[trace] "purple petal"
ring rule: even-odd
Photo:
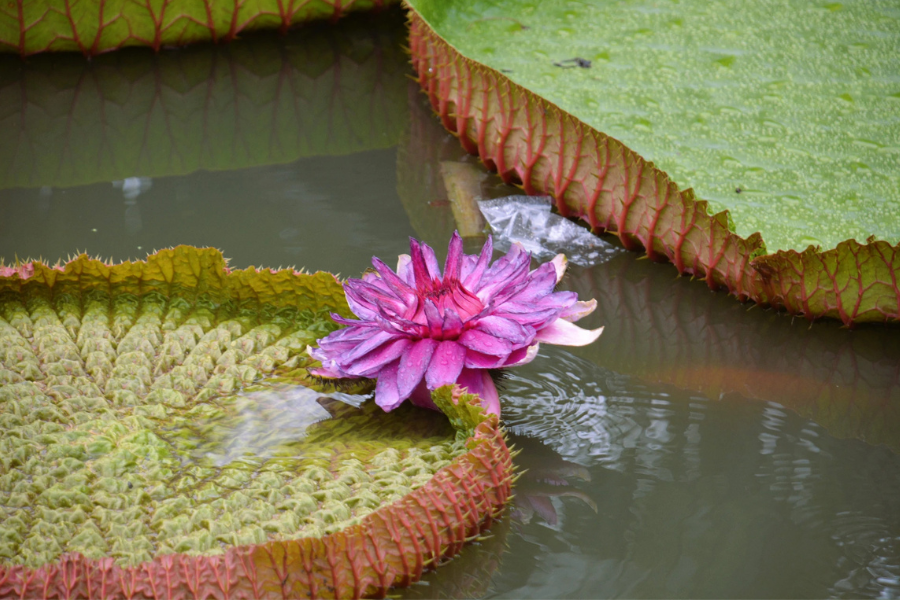
[[[488,316],[479,320],[473,328],[495,337],[507,340],[516,346],[526,345],[531,343],[534,338],[535,332],[533,328],[524,326],[512,320],[496,316]]]
[[[411,287],[415,287],[415,279],[410,256],[411,255],[403,254],[398,256],[398,263],[396,271],[397,275]]]
[[[362,377],[374,377],[387,364],[401,357],[404,352],[413,342],[407,338],[400,338],[383,345],[366,355],[358,361],[345,363],[344,370],[351,375]]]
[[[329,313],[333,321],[339,324],[346,325],[354,327],[367,327],[371,328],[372,324],[366,321],[357,320],[353,319],[347,319],[336,313]]]
[[[432,280],[441,280],[441,273],[434,250],[428,245],[424,243],[421,243],[421,252],[430,276]]]
[[[561,292],[555,292],[544,297],[534,302],[534,306],[541,308],[550,308],[565,309],[570,307],[577,302],[577,296],[576,292],[565,291]]]
[[[475,291],[479,299],[484,303],[488,303],[492,298],[505,290],[510,286],[519,285],[527,276],[530,265],[530,255],[520,249],[520,245],[515,245],[507,256],[497,261],[484,275],[479,286]]]
[[[488,267],[493,251],[492,237],[489,235],[487,240],[480,254],[477,262],[473,265],[472,270],[468,273],[464,271],[461,278],[465,287],[470,290],[477,289],[480,282],[485,271]]]
[[[477,297],[460,285],[454,285],[451,294],[451,301],[456,306],[458,313],[464,322],[466,322],[483,311],[485,307]]]
[[[535,341],[560,345],[577,346],[583,346],[591,343],[597,339],[603,331],[603,327],[593,330],[586,330],[563,319],[557,319],[553,323],[537,332]]]
[[[358,299],[354,294],[351,294],[345,289],[345,296],[351,311],[358,317],[362,319],[369,320],[373,319],[376,313],[370,304],[361,302]]]
[[[382,408],[387,412],[391,411],[401,404],[403,400],[398,393],[397,382],[398,361],[382,369],[377,381],[375,396],[376,404]]]
[[[347,375],[338,369],[333,367],[326,367],[325,366],[318,368],[310,369],[309,373],[315,376],[326,378],[334,378],[339,379],[348,377]]]
[[[506,356],[513,350],[513,346],[508,340],[498,338],[478,330],[471,329],[464,332],[458,339],[459,344],[467,348],[484,354],[488,354],[496,356]]]
[[[410,238],[410,251],[416,288],[420,292],[431,290],[432,282],[422,252],[421,246],[417,240]]]
[[[444,340],[437,345],[425,375],[428,388],[433,390],[443,385],[455,382],[463,368],[466,352],[465,348],[455,341]]]
[[[401,315],[406,314],[409,305],[389,291],[367,282],[356,279],[350,279],[344,284],[346,296],[352,295],[357,302],[362,305],[371,310],[376,310],[379,308],[388,309],[392,312]]]
[[[422,379],[424,374],[430,363],[437,344],[435,339],[425,338],[415,342],[401,357],[397,381],[399,396],[404,399],[410,396]]]
[[[564,309],[560,314],[560,318],[570,322],[574,322],[594,312],[597,306],[597,302],[594,298],[588,301],[579,301],[567,309]]]
[[[530,346],[513,351],[502,365],[504,367],[511,367],[520,366],[532,362],[537,355],[539,348],[539,344],[535,343]]]
[[[429,298],[425,300],[424,312],[426,317],[430,337],[440,339],[443,323],[443,319],[437,307],[432,300]]]
[[[487,370],[464,369],[460,375],[457,383],[462,387],[467,388],[468,393],[478,395],[481,401],[481,405],[486,413],[500,415],[500,409],[499,396],[495,385]]]
[[[551,308],[541,309],[534,309],[526,306],[524,311],[519,312],[520,306],[511,306],[511,303],[505,303],[500,309],[491,315],[512,320],[522,325],[526,325],[538,330],[546,326],[555,320],[560,316],[560,310]]]
[[[450,307],[446,307],[444,314],[441,335],[442,339],[456,339],[462,331],[463,323],[460,317],[454,309]]]
[[[457,231],[455,231],[449,244],[448,253],[446,258],[443,277],[445,281],[453,281],[459,279],[463,255],[463,245],[462,240]]]
[[[488,369],[499,368],[504,365],[508,357],[504,355],[497,356],[481,353],[467,348],[465,364],[465,368],[472,369]]]
[[[431,396],[431,392],[427,387],[424,380],[413,390],[409,398],[412,404],[418,407],[430,409],[436,411],[441,411],[434,403]]]
[[[395,334],[379,330],[369,338],[358,345],[354,350],[339,358],[345,364],[360,358],[384,344],[399,337]]]
[[[529,274],[527,285],[515,294],[514,298],[517,302],[524,303],[536,301],[553,292],[556,282],[556,275],[553,264],[549,263],[545,263]]]
[[[394,291],[396,295],[404,301],[407,305],[411,302],[415,300],[416,296],[415,290],[408,285],[399,277],[385,264],[377,257],[373,257],[372,263],[376,270],[381,276],[385,283]]]

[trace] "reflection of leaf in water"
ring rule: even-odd
[[[338,27],[314,26],[283,36],[257,36],[228,45],[201,45],[170,53],[128,52],[103,55],[86,62],[82,56],[54,55],[35,57],[25,64],[18,57],[0,56],[0,131],[17,131],[0,145],[0,188],[78,185],[137,177],[161,177],[186,174],[202,169],[217,171],[294,162],[301,157],[339,155],[394,146],[406,123],[406,58],[396,41],[403,31],[401,16],[391,13],[370,20],[352,19]]]
[[[246,456],[257,460],[283,456],[298,458],[293,447],[299,441],[306,437],[310,427],[334,416],[335,401],[357,408],[369,396],[358,396],[345,394],[324,394],[303,386],[281,385],[247,392],[222,400],[222,412],[200,428],[199,434],[204,440],[191,452],[195,459],[205,458],[220,467]]]

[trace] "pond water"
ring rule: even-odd
[[[594,268],[573,267],[562,285],[598,300],[599,309],[583,326],[607,325],[601,340],[586,349],[545,348],[532,364],[509,372],[502,391],[504,420],[519,453],[515,504],[490,535],[401,595],[405,597],[896,597],[900,588],[900,334],[889,328],[840,329],[835,323],[810,324],[738,302],[622,250]],[[312,26],[285,37],[256,36],[233,45],[163,52],[125,51],[86,63],[77,56],[0,60],[0,127],[6,134],[0,170],[0,253],[7,261],[28,256],[57,261],[79,250],[117,260],[143,256],[154,249],[181,243],[219,247],[235,266],[301,266],[357,276],[375,255],[387,259],[405,251],[411,234],[443,250],[455,228],[474,235],[481,227],[471,197],[498,197],[517,192],[483,173],[436,121],[407,73],[401,14],[391,13],[376,18],[355,18],[335,28]],[[466,241],[470,253],[484,241],[475,235]]]

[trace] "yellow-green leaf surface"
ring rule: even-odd
[[[165,0],[158,2],[137,2],[130,0],[19,0],[0,4],[0,50],[19,53],[23,56],[46,51],[77,51],[89,56],[129,46],[147,46],[156,50],[168,46],[177,46],[199,41],[231,41],[246,31],[265,28],[286,30],[293,25],[319,19],[337,19],[349,12],[378,9],[390,4],[393,0],[242,0]]]
[[[133,565],[169,553],[218,554],[228,547],[323,535],[346,528],[379,507],[404,497],[467,449],[443,415],[408,406],[386,414],[373,403],[341,402],[341,393],[314,392],[321,384],[308,376],[307,346],[335,328],[328,312],[349,314],[340,283],[331,274],[260,270],[229,271],[218,250],[180,247],[150,255],[146,261],[110,266],[83,256],[58,269],[32,263],[16,268],[0,267],[0,565],[38,566],[56,561],[63,553],[78,552],[91,559],[112,556],[119,565]],[[365,391],[365,383],[343,391]]]
[[[893,245],[900,241],[900,69],[900,14],[893,2],[739,2],[731,0],[675,2],[618,1],[584,2],[519,0],[413,0],[409,3],[441,36],[463,54],[489,66],[604,133],[618,139],[666,172],[680,188],[692,187],[698,196],[709,201],[711,212],[729,209],[736,234],[746,237],[759,230],[769,252],[818,246],[827,250],[850,238],[863,242],[872,235]]]

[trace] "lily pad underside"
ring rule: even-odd
[[[585,57],[556,56],[567,47],[561,39],[585,29],[622,25],[614,20],[592,23],[599,8],[565,10],[562,4],[541,5],[540,11],[527,2],[511,0],[496,8],[471,0],[438,3],[427,0],[410,0],[410,47],[416,76],[446,128],[457,135],[462,145],[508,182],[522,186],[530,194],[552,194],[562,215],[581,218],[594,230],[616,234],[627,249],[644,249],[651,260],[672,262],[680,273],[704,279],[711,289],[724,288],[740,299],[777,307],[808,318],[831,317],[850,325],[863,322],[892,322],[900,319],[900,232],[896,232],[897,180],[897,169],[886,168],[897,140],[852,146],[873,155],[869,179],[856,172],[847,176],[850,188],[873,181],[872,203],[847,203],[847,219],[855,212],[876,220],[878,230],[861,234],[849,226],[832,246],[827,234],[811,235],[804,248],[802,236],[775,240],[771,254],[764,243],[765,223],[757,223],[759,230],[732,221],[718,194],[712,203],[696,198],[692,189],[681,190],[669,175],[626,145],[597,129],[599,112],[584,97],[615,97],[617,81],[602,66],[610,59],[601,53]],[[878,109],[865,126],[891,138],[900,126],[895,111],[882,110],[893,96],[871,101]],[[726,182],[747,208],[738,211],[745,221],[763,195],[736,193],[742,182]],[[798,228],[814,230],[817,219],[833,228],[832,213],[823,212]],[[769,198],[787,215],[796,199]],[[889,39],[896,39],[896,17],[883,17]],[[669,132],[658,145],[667,149],[678,136]],[[854,157],[846,154],[830,158],[839,166]],[[836,135],[850,116],[832,123]],[[664,100],[647,96],[645,104],[649,107]],[[726,60],[715,68],[732,68],[735,60]],[[629,40],[652,32],[631,32]],[[875,78],[888,66],[879,62]],[[665,165],[678,164],[673,157],[666,157]],[[655,140],[652,130],[640,140]],[[695,86],[719,86],[701,80]],[[722,163],[722,154],[706,152]],[[896,54],[887,53],[885,60],[896,61]]]
[[[135,2],[131,0],[20,0],[0,4],[0,51],[14,52],[24,56],[50,51],[76,51],[89,56],[130,46],[146,46],[157,51],[168,46],[180,46],[199,41],[226,42],[236,39],[241,33],[258,29],[279,29],[283,32],[294,25],[314,20],[329,19],[334,21],[351,12],[378,9],[395,4],[397,0],[262,0],[246,1],[218,0],[165,0],[161,2]]]
[[[354,597],[384,594],[389,587],[411,583],[485,529],[501,511],[510,493],[511,457],[496,417],[486,418],[473,397],[448,386],[435,392],[435,400],[447,416],[409,406],[386,414],[370,401],[360,405],[344,392],[365,391],[365,385],[315,392],[322,384],[308,375],[307,346],[336,327],[328,313],[349,314],[341,285],[332,275],[250,269],[230,271],[218,250],[181,247],[150,255],[146,261],[110,266],[83,256],[55,269],[36,262],[0,270],[0,596],[85,597]]]

